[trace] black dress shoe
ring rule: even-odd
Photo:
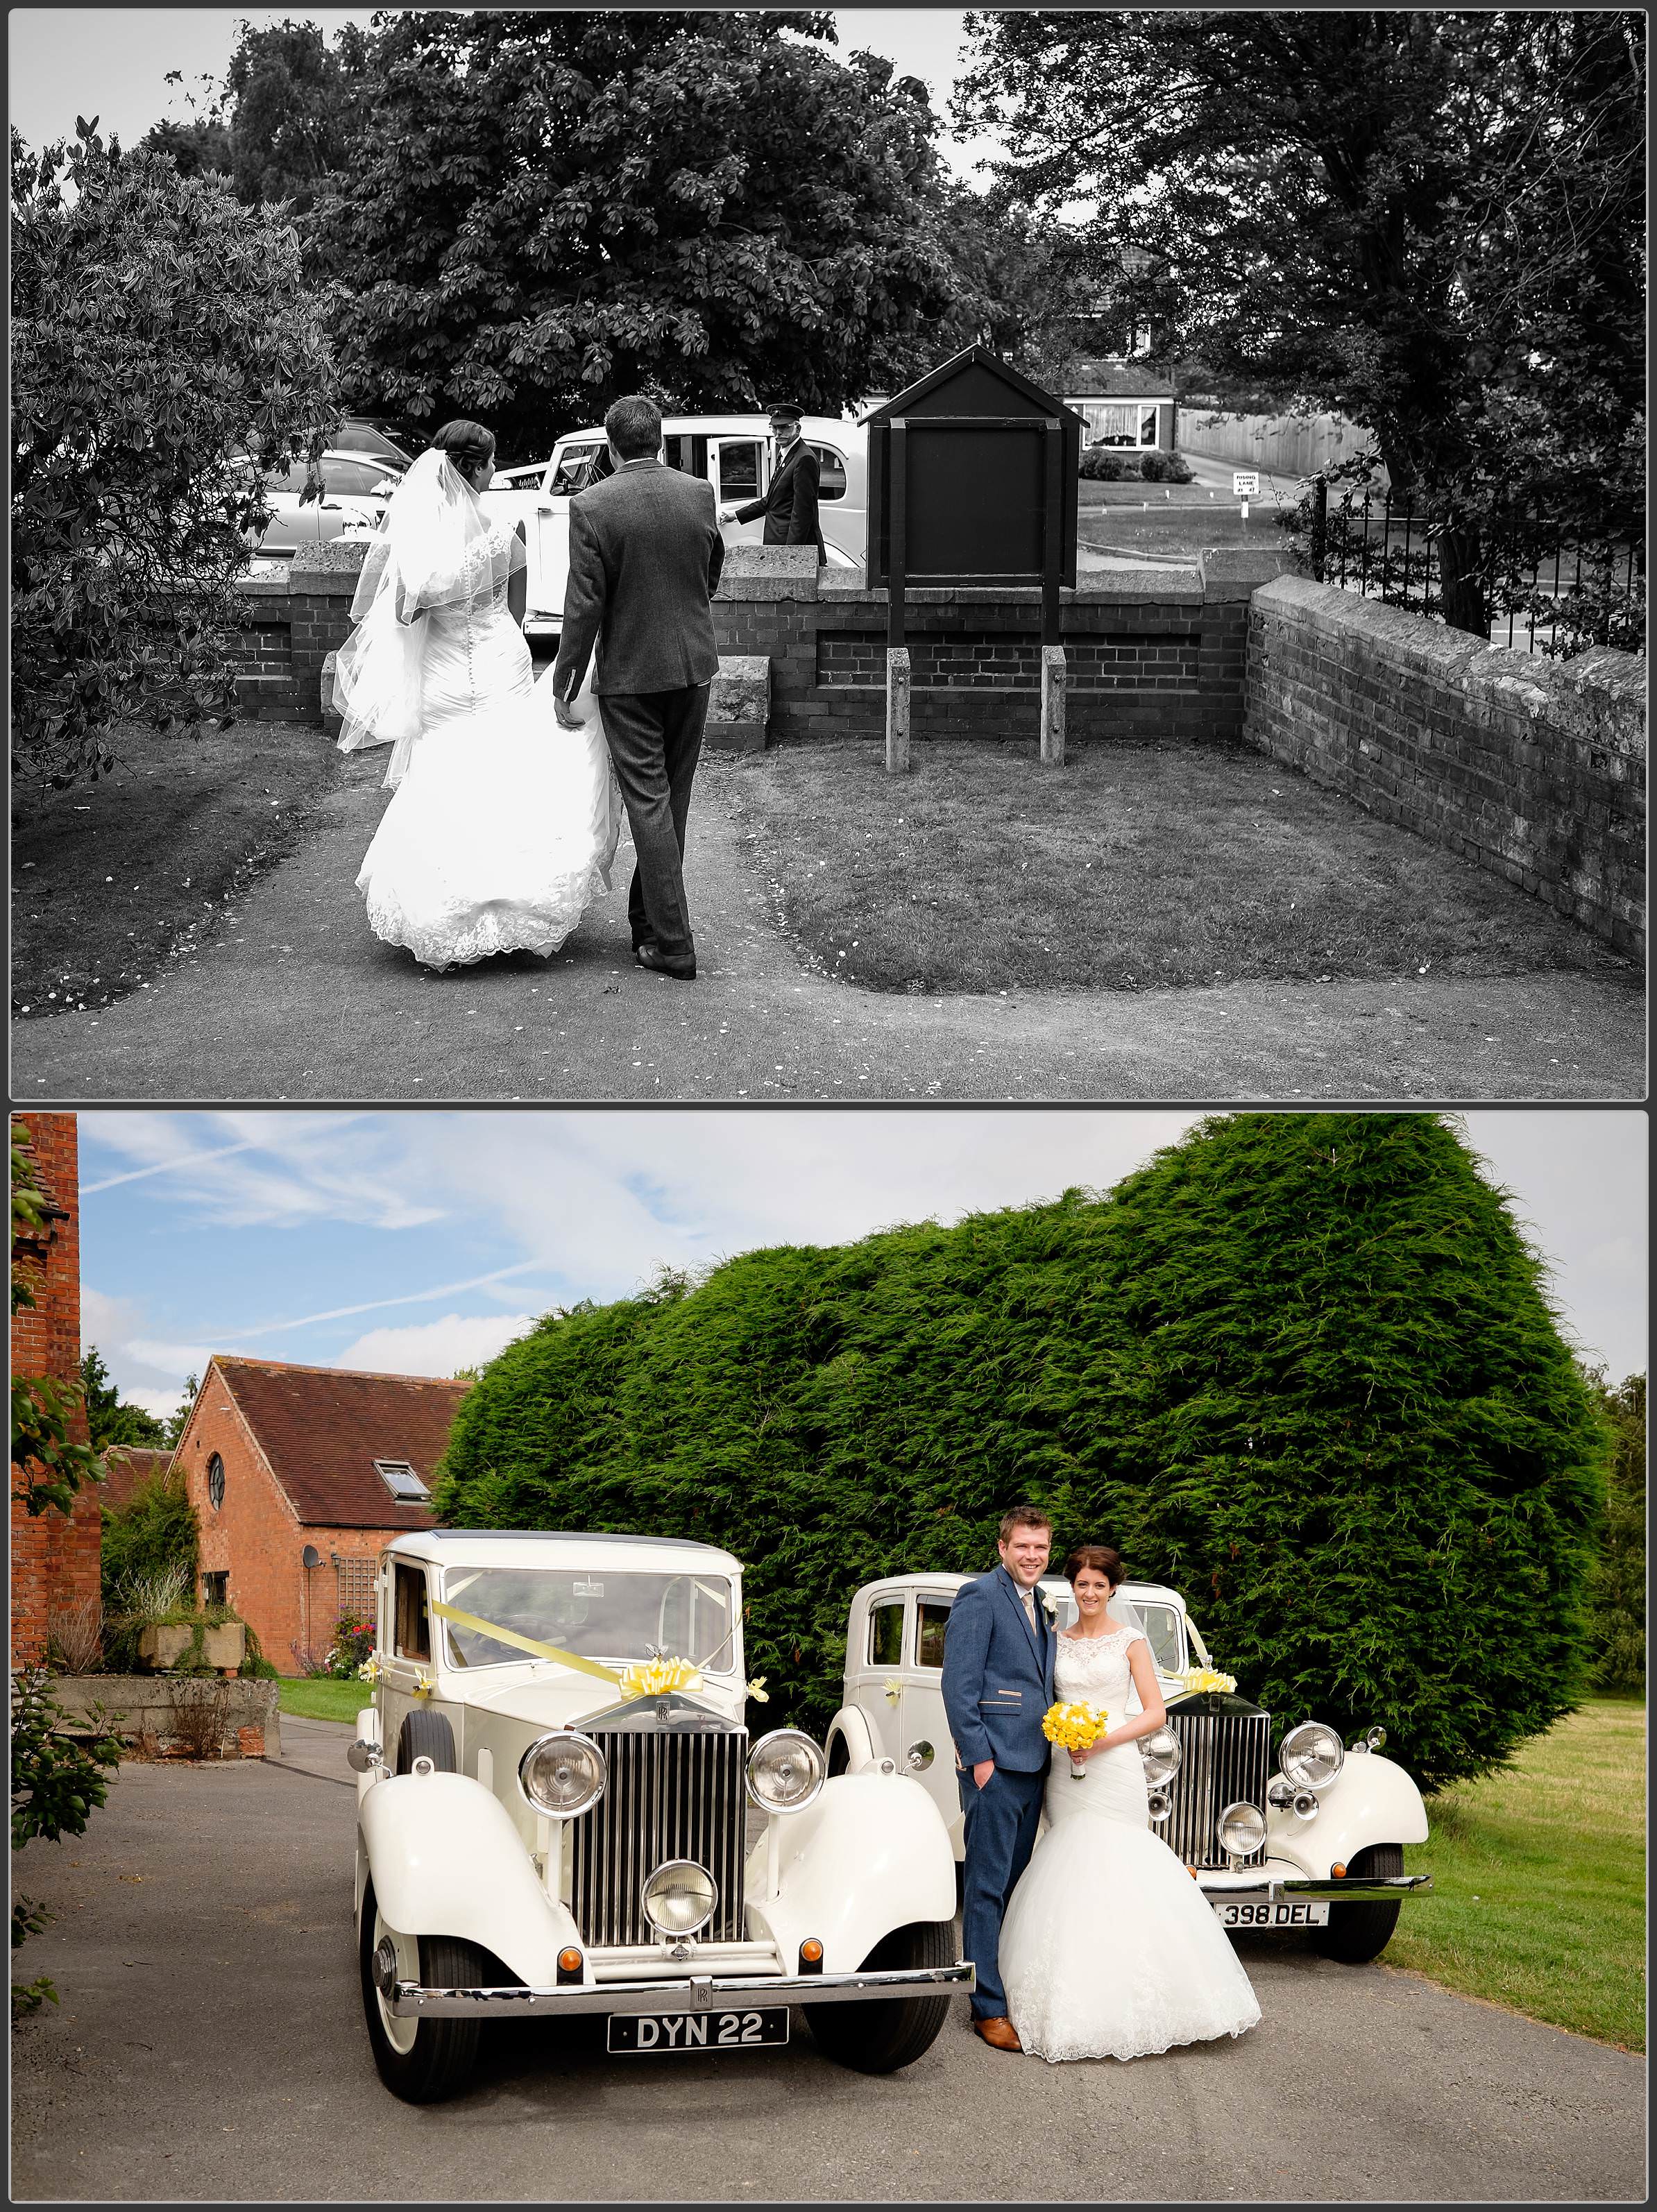
[[[680,980],[694,980],[697,973],[694,955],[671,955],[664,952],[654,941],[645,941],[634,948],[634,962],[642,968]]]

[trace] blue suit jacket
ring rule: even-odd
[[[1014,1579],[999,1565],[993,1571],[962,1585],[947,1622],[942,1677],[943,1697],[959,1765],[969,1768],[986,1758],[1010,1771],[1040,1772],[1047,1765],[1051,1748],[1041,1731],[1042,1718],[1054,1698],[1053,1674],[1057,1634],[1036,1592],[1037,1629],[1033,1636]]]

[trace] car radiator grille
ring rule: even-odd
[[[699,1941],[743,1941],[745,1936],[744,1899],[746,1732],[684,1733],[589,1729],[609,1764],[607,1788],[597,1807],[574,1823],[571,1909],[583,1940],[589,1947],[657,1942],[659,1939],[644,1916],[640,1895],[649,1875],[665,1861],[689,1858],[712,1874],[718,1893],[714,1912]]]
[[[1231,1864],[1217,1838],[1218,1816],[1228,1804],[1242,1800],[1266,1813],[1271,1724],[1267,1713],[1182,1712],[1178,1703],[1168,1710],[1168,1723],[1179,1739],[1183,1759],[1172,1790],[1172,1811],[1159,1832],[1186,1865],[1205,1869],[1222,1869]],[[1265,1862],[1265,1844],[1238,1864],[1253,1865]]]

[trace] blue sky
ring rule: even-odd
[[[1187,1114],[1119,1110],[594,1110],[361,1112],[93,1111],[81,1115],[83,1329],[129,1398],[166,1413],[212,1352],[438,1376],[487,1359],[551,1305],[624,1296],[665,1266],[692,1270],[762,1243],[836,1242],[895,1224],[1047,1199],[1072,1182],[1104,1189],[1192,1124]],[[1620,1376],[1645,1364],[1646,1123],[1640,1112],[1498,1109],[1467,1114],[1466,1133],[1552,1266],[1555,1303],[1575,1340]]]

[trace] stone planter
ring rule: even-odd
[[[149,1625],[140,1630],[137,1650],[140,1666],[152,1671],[161,1671],[174,1667],[189,1650],[193,1640],[193,1630],[187,1626]]]
[[[203,1648],[205,1662],[222,1674],[234,1674],[243,1663],[246,1651],[246,1629],[240,1622],[229,1622],[218,1626],[209,1626],[203,1631]]]

